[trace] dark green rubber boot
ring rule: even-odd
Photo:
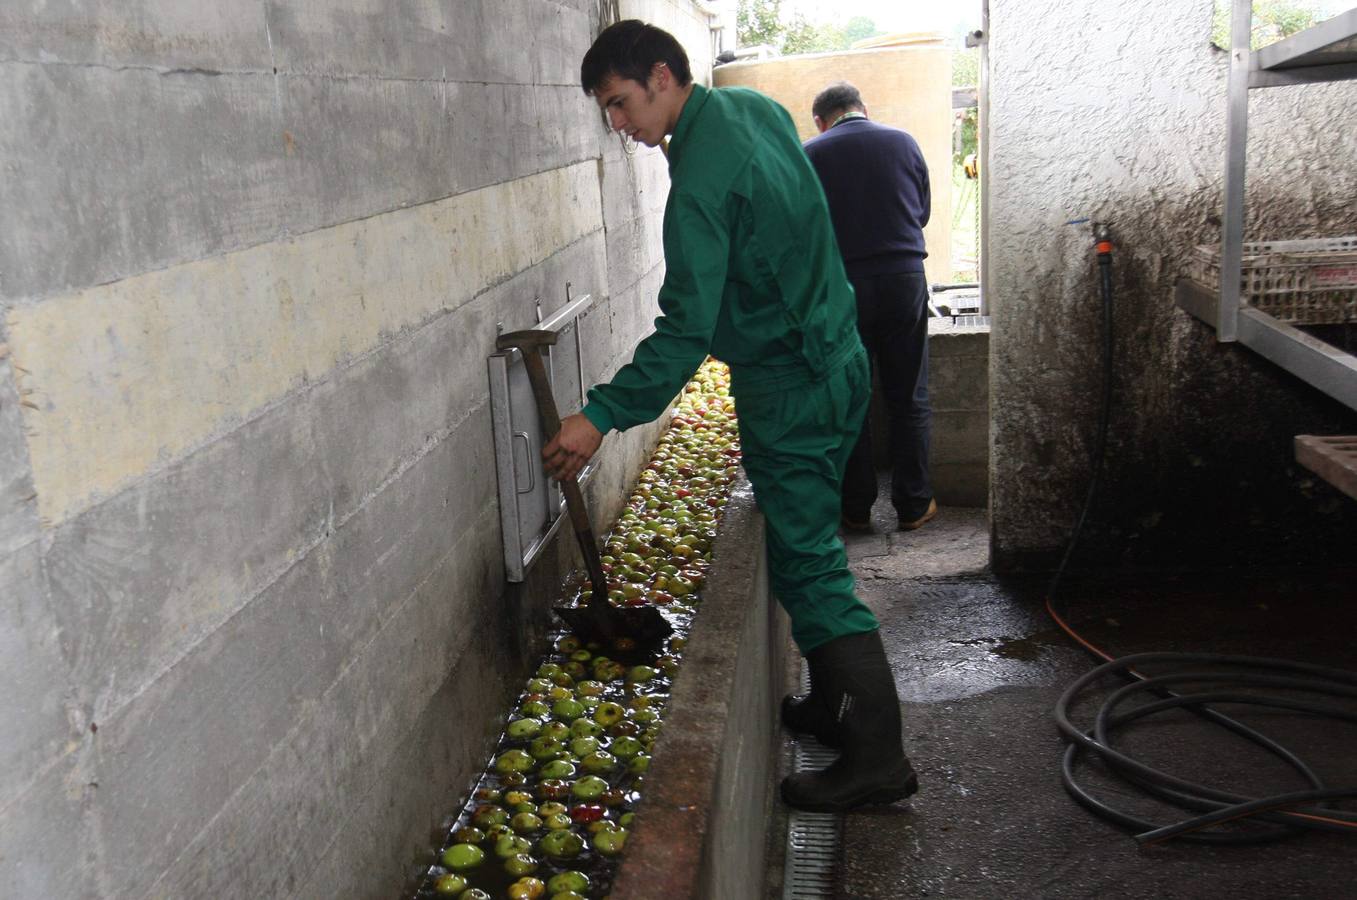
[[[840,757],[823,771],[793,774],[782,781],[781,796],[789,806],[809,812],[843,812],[865,805],[893,803],[917,792],[917,776],[903,751],[898,697],[878,631],[838,637],[806,654],[819,681],[813,694],[823,687],[822,702],[831,712],[841,744]]]
[[[804,695],[789,695],[784,697],[781,704],[781,719],[784,726],[792,731],[813,736],[821,744],[835,749],[841,745],[836,723],[828,705],[823,700],[824,689],[820,686],[821,676],[817,671],[817,667],[808,656],[806,662],[810,677],[811,692]]]

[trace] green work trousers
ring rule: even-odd
[[[873,613],[857,599],[844,545],[838,533],[841,505],[841,485],[846,465],[866,414],[870,395],[870,369],[865,353],[860,349],[823,378],[808,383],[763,385],[751,396],[735,393],[744,467],[766,521],[767,557],[771,589],[790,617],[793,638],[803,654],[835,638],[875,630],[879,625]]]

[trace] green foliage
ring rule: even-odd
[[[955,49],[952,55],[952,74],[951,83],[953,87],[978,87],[979,79],[979,67],[980,53],[979,48]]]
[[[1318,23],[1323,18],[1315,0],[1254,0],[1251,28],[1251,49],[1258,49]],[[1231,46],[1230,32],[1231,0],[1216,0],[1212,32],[1212,41],[1218,48],[1227,49]]]
[[[783,0],[739,0],[736,19],[738,43],[742,46],[752,46],[765,44],[780,48],[785,28],[782,22],[781,4]]]
[[[874,22],[869,18],[862,16],[857,16],[848,20],[842,30],[844,45],[843,49],[847,49],[854,42],[882,34]]]
[[[955,111],[956,117],[953,127],[953,161],[955,165],[961,165],[967,156],[978,152],[978,111],[974,106],[968,109]]]
[[[785,55],[847,50],[853,42],[881,33],[872,20],[862,16],[853,17],[843,26],[827,23],[812,23],[799,13],[785,13],[782,7],[784,0],[739,0],[737,8],[737,38],[740,46],[769,45]]]

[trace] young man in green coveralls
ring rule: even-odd
[[[842,750],[839,760],[821,772],[792,775],[782,782],[782,798],[795,808],[838,812],[865,804],[893,802],[915,792],[918,780],[902,750],[898,699],[873,614],[857,599],[838,528],[842,474],[868,406],[870,369],[855,327],[855,302],[839,253],[820,182],[805,156],[787,111],[751,89],[708,89],[693,82],[685,52],[670,34],[634,19],[606,28],[582,60],[582,85],[606,113],[612,128],[654,148],[667,137],[671,186],[662,227],[666,275],[658,296],[662,317],[610,383],[593,387],[583,412],[569,417],[544,451],[547,468],[557,479],[574,475],[586,464],[610,429],[622,430],[657,418],[710,353],[730,366],[745,468],[766,521],[769,573],[774,592],[791,618],[793,637],[810,664],[811,694],[783,700],[783,723]]]

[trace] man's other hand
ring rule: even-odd
[[[559,433],[543,449],[544,464],[549,475],[558,481],[574,478],[589,461],[600,446],[603,436],[593,424],[580,412],[564,418]]]

